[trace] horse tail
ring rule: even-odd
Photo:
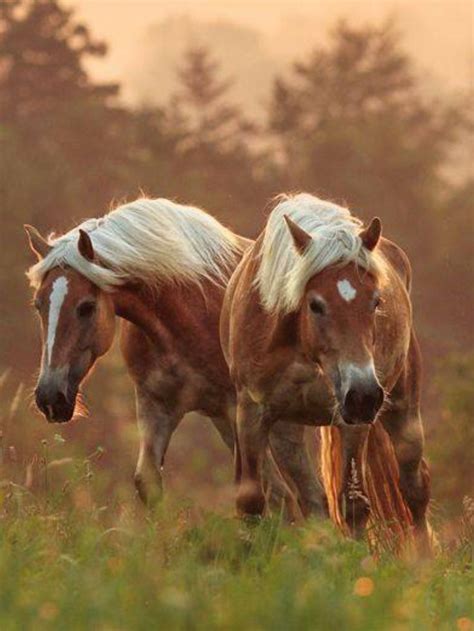
[[[413,544],[413,518],[400,490],[399,481],[399,469],[392,443],[387,433],[379,421],[369,427],[366,439],[362,444],[357,459],[356,470],[361,472],[361,480],[362,490],[370,506],[370,514],[367,526],[368,539],[374,551],[390,550],[397,552]],[[343,465],[342,442],[338,427],[322,427],[321,432],[321,470],[323,483],[326,494],[329,514],[332,520],[347,534],[348,527],[345,521],[340,500],[343,482]]]
[[[363,446],[361,456],[361,466],[363,487],[370,505],[369,530],[369,540],[375,549],[387,549],[396,552],[414,544],[413,533],[413,518],[410,510],[401,492],[399,482],[399,469],[391,439],[380,422],[376,422],[370,427],[367,438]]]
[[[320,428],[320,458],[321,476],[326,498],[328,512],[331,519],[344,533],[348,534],[348,529],[341,508],[339,499],[342,491],[343,479],[343,465],[342,442],[340,433],[337,427],[330,426],[324,426]]]

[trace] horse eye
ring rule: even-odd
[[[318,315],[325,315],[326,311],[326,309],[325,305],[323,301],[319,299],[314,298],[310,301],[309,306],[312,312]]]
[[[39,311],[41,307],[41,303],[39,299],[37,298],[33,301],[33,305],[36,310]]]
[[[383,302],[380,296],[377,295],[374,299],[373,303],[373,307],[374,311],[378,310],[381,306]]]
[[[77,313],[80,318],[85,318],[90,317],[94,314],[96,307],[96,303],[91,301],[87,301],[80,304],[77,308]]]

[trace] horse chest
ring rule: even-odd
[[[166,401],[168,405],[183,414],[192,411],[202,411],[208,414],[221,414],[227,400],[226,394],[203,374],[184,361],[174,361],[171,370],[169,363],[162,358],[149,368],[145,381],[144,387],[153,398]]]
[[[272,412],[272,416],[285,420],[310,425],[324,425],[331,422],[334,406],[334,399],[327,385],[313,365],[297,362],[291,364],[273,384],[265,399],[265,403]]]

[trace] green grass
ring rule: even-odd
[[[0,486],[0,629],[22,629],[200,629],[343,630],[468,629],[472,614],[472,578],[469,561],[469,545],[465,542],[429,561],[387,558],[373,561],[365,544],[344,539],[327,523],[310,522],[299,526],[284,525],[275,517],[252,525],[214,514],[202,514],[196,507],[168,499],[150,516],[132,501],[111,500],[106,506],[96,499],[98,481],[80,476],[62,492],[51,491],[36,498],[20,487]]]

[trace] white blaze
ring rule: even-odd
[[[346,278],[342,280],[338,281],[337,286],[339,293],[344,300],[348,302],[354,299],[357,293],[356,290]]]
[[[68,291],[68,280],[64,277],[58,277],[53,283],[50,298],[47,339],[46,343],[48,360],[48,366],[51,362],[52,354],[54,345],[56,332],[61,308]]]

